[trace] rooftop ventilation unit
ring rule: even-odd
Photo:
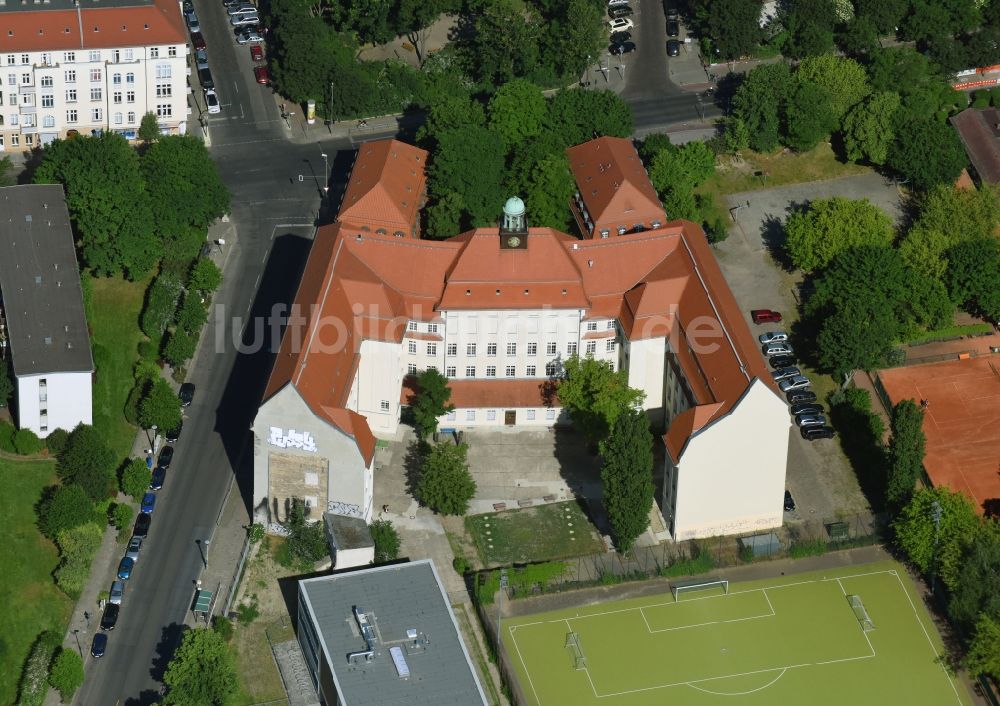
[[[352,664],[355,658],[364,658],[368,663],[373,660],[375,648],[378,644],[378,640],[374,627],[362,609],[357,606],[353,606],[353,612],[359,628],[360,633],[366,644],[366,649],[362,651],[354,652],[348,654],[348,662]]]

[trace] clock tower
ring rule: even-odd
[[[528,231],[525,216],[525,204],[519,197],[514,196],[508,199],[504,206],[499,233],[501,249],[527,249]]]

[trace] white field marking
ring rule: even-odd
[[[650,634],[654,632],[649,624],[647,619],[644,613],[644,609],[641,607],[639,609],[640,614],[642,617],[647,629]]]
[[[841,581],[839,577],[836,580],[842,591],[845,597],[848,595],[846,590]]]
[[[766,588],[761,590],[766,600],[771,611],[772,616],[776,614],[776,612],[773,607],[769,599]]]
[[[711,621],[703,623],[653,630],[648,630],[652,634],[675,631],[712,625],[733,623],[764,618],[771,618],[776,616],[772,608],[772,613],[725,620]]]
[[[770,687],[775,683],[786,673],[787,669],[782,669],[778,675],[771,681],[755,689],[741,692],[718,692],[696,686],[694,683],[688,683],[687,686],[711,695],[722,696],[740,696],[752,694]]]
[[[519,648],[514,631],[518,626],[508,626],[508,628],[512,642],[513,642],[519,658],[532,691],[535,697],[536,702],[541,706],[541,701],[538,695],[525,662]]]
[[[957,703],[964,706],[964,703],[955,686],[954,681],[950,678],[938,652],[923,623],[910,596],[897,571],[894,570],[890,572],[896,577],[900,587],[907,599],[913,612],[915,619],[920,626],[936,659],[941,667],[942,671],[956,698]]]
[[[694,684],[759,674],[764,674],[779,671],[784,672],[791,669],[813,666],[811,663],[775,667],[742,673],[730,674],[705,678],[691,681],[677,682],[661,685],[640,688],[605,694],[598,694],[596,698],[603,698],[617,696],[669,688],[680,686],[691,686]]]

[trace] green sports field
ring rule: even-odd
[[[787,575],[770,580],[730,584],[728,596],[720,586],[682,592],[677,602],[666,587],[663,594],[504,620],[501,631],[507,654],[517,670],[521,691],[535,706],[650,706],[655,705],[808,706],[968,706],[971,702],[962,684],[948,675],[937,657],[943,653],[941,640],[903,568],[892,561],[807,574]],[[865,630],[848,598],[858,595],[874,628]],[[573,649],[565,646],[569,633],[576,633],[586,664],[578,666]]]

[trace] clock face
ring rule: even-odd
[[[510,236],[507,240],[508,247],[516,248],[520,245],[521,241],[519,237],[515,236]]]

